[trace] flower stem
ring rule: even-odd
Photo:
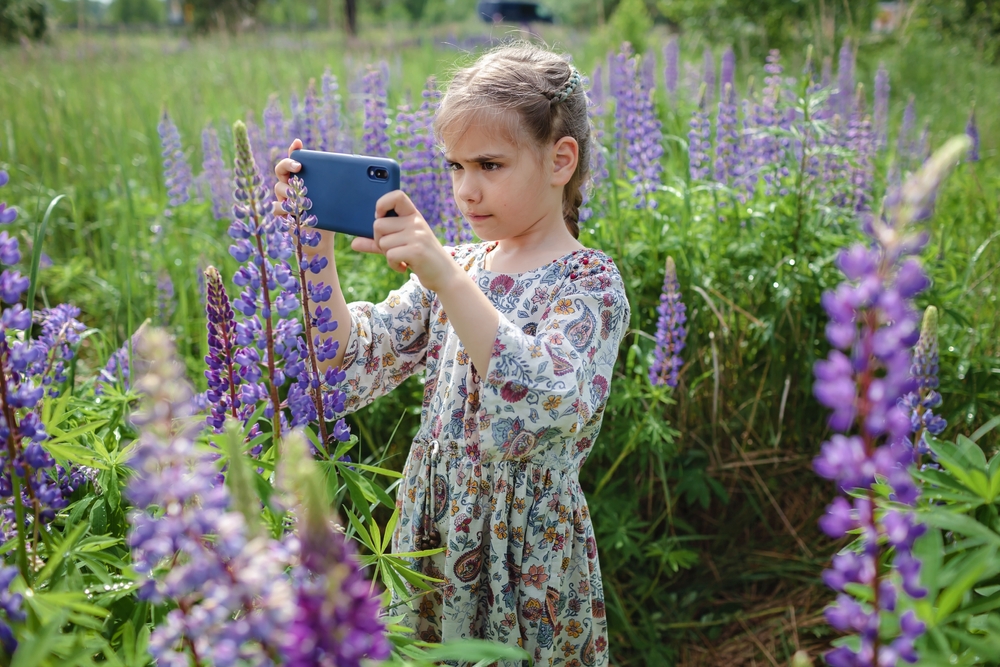
[[[24,528],[25,512],[21,497],[20,480],[14,468],[14,464],[18,453],[18,442],[15,434],[17,428],[14,411],[10,406],[8,396],[7,373],[3,371],[0,375],[0,399],[4,415],[8,428],[7,446],[9,461],[9,472],[12,485],[17,536],[17,558],[18,566],[22,576],[26,583],[30,584],[29,572],[25,541]],[[5,340],[0,342],[0,367],[6,368],[9,357],[9,350]],[[25,463],[25,477],[26,481],[30,470]],[[31,490],[28,484],[29,494]]]
[[[304,254],[301,238],[300,214],[296,213],[296,218],[293,222],[298,229],[295,235],[296,253],[301,293],[305,334],[308,349],[312,375],[316,382],[316,387],[310,382],[309,390],[312,395],[317,415],[321,446],[325,448],[327,444],[327,435],[326,422],[323,409],[321,392],[322,382],[320,378],[318,364],[312,332],[312,315],[308,293],[308,283],[303,262]]]
[[[280,413],[280,401],[275,380],[274,345],[273,330],[271,316],[271,300],[267,268],[268,264],[264,250],[259,225],[255,238],[259,255],[259,261],[261,272],[262,290],[267,317],[265,317],[265,327],[270,396],[274,411],[272,422],[274,445],[280,447],[281,434]]]

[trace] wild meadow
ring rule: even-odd
[[[540,36],[570,53],[586,80],[598,150],[582,219],[581,242],[609,253],[623,274],[632,310],[601,433],[580,476],[597,532],[614,665],[1000,665],[1000,457],[1000,222],[998,71],[963,43],[865,38],[756,56],[690,36],[649,35],[644,50],[556,27]],[[420,415],[423,380],[412,377],[387,398],[345,417],[340,373],[319,371],[314,333],[330,325],[301,249],[313,242],[305,193],[289,202],[287,220],[269,215],[274,163],[297,136],[310,148],[389,155],[403,166],[403,186],[446,244],[473,241],[457,213],[429,125],[449,72],[491,43],[489,37],[425,32],[352,40],[320,32],[207,38],[79,36],[4,51],[0,83],[0,210],[2,419],[0,665],[71,665],[412,664],[518,664],[522,652],[478,642],[427,646],[395,623],[388,592],[415,599],[435,584],[410,567],[419,554],[391,554],[396,482]],[[379,258],[352,253],[347,239],[337,238],[340,278],[350,299],[377,301],[403,280]]]

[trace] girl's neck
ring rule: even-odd
[[[562,228],[542,230],[538,229],[528,230],[525,234],[492,242],[484,261],[484,268],[490,271],[502,273],[521,273],[533,270],[584,246],[575,239],[563,223]]]

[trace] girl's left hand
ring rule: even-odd
[[[416,273],[424,287],[437,292],[453,277],[456,264],[442,246],[425,220],[407,195],[399,189],[384,195],[377,201],[374,226],[375,239],[356,237],[350,245],[354,251],[384,254],[390,267],[401,273],[408,268]],[[386,217],[391,210],[395,211],[396,217]]]

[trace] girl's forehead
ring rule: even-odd
[[[471,123],[465,127],[450,133],[445,133],[442,137],[445,149],[450,154],[479,154],[483,153],[496,154],[508,154],[517,152],[518,146],[509,138],[504,135],[508,134],[494,125],[492,128],[482,123]]]

